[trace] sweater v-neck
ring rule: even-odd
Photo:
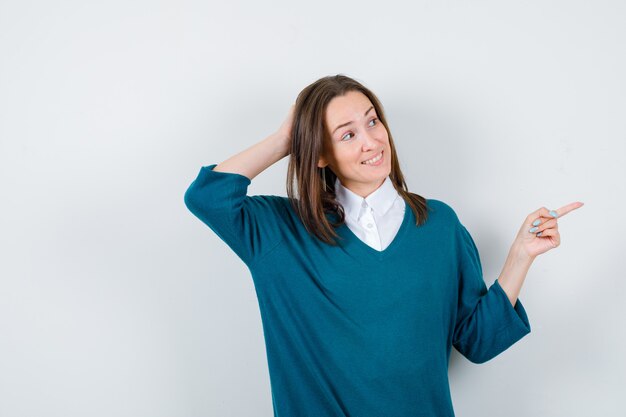
[[[408,230],[413,223],[414,215],[409,205],[405,203],[405,211],[402,223],[391,243],[382,251],[373,248],[363,241],[349,228],[345,222],[337,228],[337,232],[346,240],[341,242],[348,253],[353,254],[357,257],[373,257],[378,260],[382,260],[386,258],[396,251],[401,244]]]

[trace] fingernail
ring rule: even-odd
[[[543,233],[541,232],[540,232],[535,235],[538,237]]]
[[[556,217],[554,218],[558,217],[558,216],[556,212],[557,211],[551,210],[550,210],[549,214],[554,217]]]
[[[532,223],[533,226],[537,226],[542,222],[538,219],[536,220]]]
[[[534,233],[537,229],[538,231],[538,227],[534,227],[530,229],[529,232],[532,233]]]

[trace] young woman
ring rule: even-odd
[[[207,225],[247,264],[255,285],[262,319],[275,416],[354,416],[361,417],[454,416],[448,381],[448,362],[452,346],[473,363],[482,363],[498,355],[531,331],[529,321],[518,295],[528,270],[536,256],[560,245],[557,218],[583,205],[577,201],[553,212],[543,207],[528,215],[513,243],[500,276],[487,290],[476,245],[450,205],[409,192],[400,168],[392,136],[378,98],[362,84],[341,74],[320,79],[303,89],[281,127],[269,137],[221,163],[204,166],[185,194],[185,202],[190,211]],[[289,154],[287,197],[271,195],[247,196],[247,187],[260,172]]]

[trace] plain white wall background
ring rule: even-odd
[[[526,215],[543,205],[554,209],[575,200],[586,205],[559,220],[562,246],[539,257],[531,268],[520,296],[529,314],[532,332],[492,361],[475,366],[453,350],[450,377],[455,410],[459,416],[618,416],[626,378],[623,250],[626,246],[624,225],[626,133],[626,5],[620,1],[475,1],[357,2],[317,1],[304,4],[288,1],[243,2],[161,1],[56,1],[0,1],[0,257],[0,416],[272,416],[271,397],[260,314],[250,273],[234,253],[184,207],[183,194],[203,164],[217,163],[259,141],[278,128],[300,89],[322,76],[342,73],[360,80],[380,97],[386,111],[410,191],[451,204],[477,241],[488,287],[497,278],[513,239]],[[253,180],[248,193],[285,195],[286,157]]]

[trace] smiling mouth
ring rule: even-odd
[[[361,162],[361,164],[368,165],[377,165],[383,157],[384,150],[381,150],[381,151],[378,155],[373,158]],[[373,162],[368,162],[371,161],[374,160]]]

